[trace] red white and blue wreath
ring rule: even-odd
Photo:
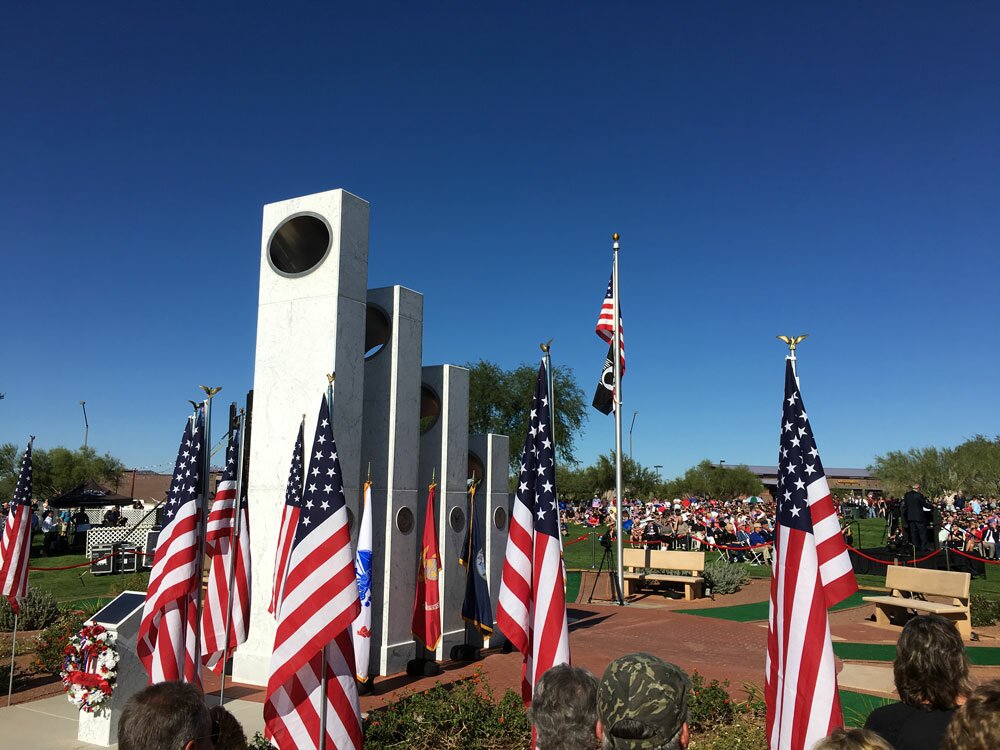
[[[71,638],[64,650],[64,662],[61,677],[70,702],[83,711],[92,712],[102,707],[112,694],[116,677],[119,656],[114,644],[114,635],[98,624],[84,626],[80,632]]]

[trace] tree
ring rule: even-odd
[[[517,467],[528,429],[528,413],[535,388],[538,369],[530,365],[523,365],[513,370],[504,370],[494,363],[484,360],[466,364],[470,372],[469,427],[471,433],[492,433],[509,435],[510,441],[510,467]],[[577,464],[574,451],[577,436],[587,414],[583,391],[576,382],[571,368],[555,367],[553,374],[555,394],[555,436],[558,459],[569,464]]]
[[[900,497],[913,483],[919,482],[924,492],[932,496],[958,491],[972,495],[1000,495],[1000,437],[991,440],[981,435],[977,435],[954,448],[912,448],[907,451],[891,451],[883,456],[876,456],[874,463],[868,468],[882,482],[887,493]]]
[[[38,449],[33,450],[32,461],[33,493],[34,497],[52,497],[63,493],[85,481],[91,480],[101,483],[113,483],[118,481],[125,469],[122,462],[109,454],[99,455],[89,446],[74,450],[59,446],[50,450]],[[0,498],[11,499],[16,484],[22,454],[13,444],[5,444],[0,447]]]
[[[763,491],[763,485],[759,478],[744,465],[723,467],[712,464],[709,460],[705,459],[695,466],[688,469],[683,476],[666,483],[663,489],[663,494],[669,497],[695,496],[722,499],[730,499],[744,495],[760,495]]]

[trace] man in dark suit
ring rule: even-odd
[[[927,521],[930,505],[927,499],[920,491],[920,484],[916,482],[903,498],[903,513],[909,529],[911,544],[920,552],[928,551],[927,526]]]

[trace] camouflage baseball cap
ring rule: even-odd
[[[605,671],[598,692],[598,713],[604,734],[610,746],[617,749],[634,750],[657,747],[667,742],[676,735],[687,718],[690,680],[680,668],[648,653],[635,653],[620,657],[612,662]],[[631,720],[645,726],[642,739],[629,739],[615,735],[615,727],[621,720]]]

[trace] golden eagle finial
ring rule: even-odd
[[[775,337],[784,342],[788,346],[791,353],[794,354],[797,346],[807,338],[809,334],[803,334],[793,337],[781,335]]]
[[[198,386],[204,391],[209,398],[213,397],[222,390],[222,387],[211,387],[203,385]]]
[[[539,345],[543,353],[549,353],[552,343],[554,339],[550,339],[547,343],[540,343]]]

